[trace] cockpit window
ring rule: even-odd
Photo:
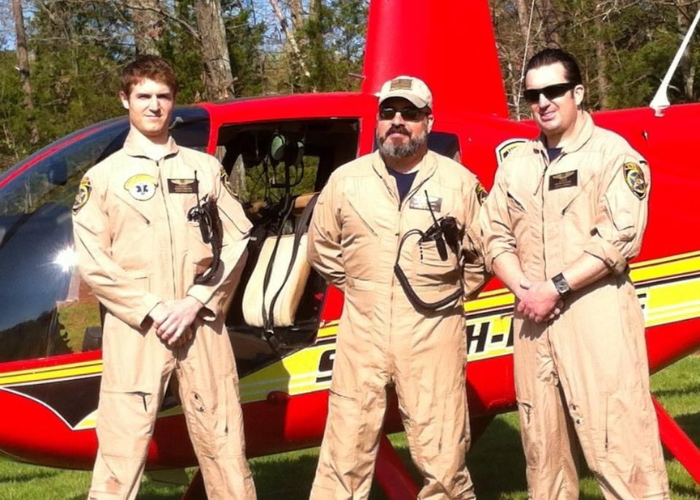
[[[0,217],[31,214],[44,204],[50,202],[61,206],[70,207],[73,202],[79,181],[86,170],[113,152],[121,146],[128,130],[126,119],[116,119],[102,126],[96,126],[89,130],[80,132],[37,153],[8,173],[6,177],[17,175],[2,190],[0,201]]]
[[[76,269],[76,257],[73,246],[71,210],[80,181],[87,170],[121,148],[128,133],[129,124],[127,118],[117,118],[77,132],[39,151],[0,177],[0,312],[0,362],[15,361],[99,349],[101,345],[101,321],[98,301],[81,280]],[[205,150],[209,137],[209,119],[207,110],[194,107],[177,108],[171,131],[179,145]]]

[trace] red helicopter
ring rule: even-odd
[[[533,123],[510,121],[487,0],[371,0],[363,80],[361,92],[263,97],[177,108],[171,131],[178,143],[217,155],[229,172],[242,179],[239,192],[255,228],[248,262],[226,320],[239,367],[248,452],[251,458],[319,445],[324,430],[338,321],[343,304],[343,293],[324,284],[293,248],[304,246],[303,238],[293,238],[289,220],[301,219],[309,194],[320,191],[334,168],[373,150],[378,90],[383,82],[398,75],[415,75],[426,81],[435,95],[435,126],[428,147],[464,163],[490,188],[497,164],[520,142],[538,134]],[[66,137],[36,153],[0,177],[0,377],[0,453],[26,462],[66,468],[91,469],[96,452],[95,421],[101,370],[101,316],[99,304],[76,273],[70,211],[83,172],[121,147],[128,131],[128,120],[120,118],[96,124]],[[700,189],[700,164],[683,152],[694,149],[700,104],[668,106],[661,92],[651,108],[595,113],[595,122],[621,134],[650,161],[654,179],[649,222],[642,254],[633,265],[632,276],[645,311],[650,366],[653,373],[700,349],[700,235],[691,229],[699,224],[691,197],[678,195]],[[467,304],[469,363],[467,383],[473,434],[476,438],[497,414],[515,410],[512,356],[512,295],[494,278],[477,299]],[[148,470],[176,469],[197,464],[176,399],[168,394],[163,403],[147,459]],[[388,440],[383,437],[377,464],[376,478],[390,500],[414,499],[418,490]],[[655,400],[663,444],[700,484],[700,451]],[[407,51],[402,34],[418,26],[425,35]],[[395,405],[386,416],[385,432],[402,430]],[[260,310],[271,305],[271,294],[280,296],[274,305],[274,325],[265,325]],[[185,499],[206,498],[197,475],[185,495]],[[259,277],[269,269],[274,277],[264,294]],[[285,242],[271,265],[269,248],[278,239]]]

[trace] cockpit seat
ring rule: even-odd
[[[277,327],[294,326],[297,309],[304,293],[311,270],[307,260],[307,228],[317,197],[317,193],[297,198],[294,209],[303,210],[296,221],[295,233],[267,237],[263,243],[254,268],[246,285],[242,301],[243,318],[247,325],[271,330]]]
[[[242,307],[245,323],[251,326],[260,327],[290,326],[294,324],[295,314],[305,288],[310,272],[310,266],[306,260],[307,242],[306,233],[299,239],[296,256],[294,250],[296,243],[294,234],[279,236],[272,236],[265,239],[255,267],[245,290]],[[270,268],[267,287],[265,287],[265,278]]]

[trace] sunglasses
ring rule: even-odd
[[[407,121],[419,121],[422,117],[423,112],[421,109],[409,107],[410,108],[397,109],[390,107],[383,107],[379,109],[379,115],[380,119],[385,120],[392,120],[398,112],[400,113],[403,119]]]
[[[528,89],[523,92],[523,96],[527,103],[532,104],[536,103],[540,100],[540,95],[544,95],[547,100],[553,100],[562,96],[571,89],[575,88],[579,84],[571,82],[567,82],[565,83],[556,84],[538,89]]]

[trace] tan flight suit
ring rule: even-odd
[[[524,275],[531,281],[547,280],[563,271],[585,252],[604,261],[611,273],[565,298],[562,314],[553,321],[538,324],[515,312],[515,382],[527,467],[530,499],[578,499],[579,487],[573,449],[576,433],[588,464],[607,499],[668,499],[668,486],[654,409],[650,395],[643,313],[629,275],[628,261],[638,255],[647,219],[649,169],[643,158],[620,136],[594,126],[591,117],[585,113],[583,130],[550,164],[545,145],[539,140],[531,141],[513,150],[498,170],[494,186],[482,210],[481,221],[488,269],[505,251],[517,255]]]
[[[400,263],[417,295],[425,302],[434,302],[460,290],[464,279],[464,297],[478,289],[485,280],[478,228],[479,201],[485,193],[474,175],[458,163],[431,152],[425,156],[408,195],[400,205],[396,183],[377,152],[358,159],[334,171],[319,199],[309,232],[309,261],[330,282],[345,291],[345,303],[339,327],[329,403],[329,413],[311,500],[366,499],[369,495],[382,425],[387,403],[387,385],[394,383],[412,457],[426,479],[418,499],[474,499],[473,485],[464,460],[470,441],[465,384],[466,342],[463,302],[460,298],[439,311],[415,310],[394,275],[394,267],[401,238],[411,229],[427,230],[433,222],[425,195],[426,190],[433,203],[436,217],[451,215],[457,219],[463,239],[463,256],[458,256],[449,248],[447,261],[441,261],[434,242],[419,244],[419,235],[410,236],[402,247]]]
[[[103,352],[104,363],[98,412],[97,433],[99,443],[89,500],[136,498],[162,395],[174,370],[177,376],[182,407],[210,500],[254,500],[256,495],[244,453],[243,425],[235,361],[221,311],[237,282],[251,224],[224,183],[226,179],[216,158],[185,148],[179,148],[171,138],[166,156],[158,161],[149,158],[129,136],[123,149],[87,171],[73,209],[74,233],[81,274],[107,310],[104,321]],[[192,326],[195,338],[179,348],[169,348],[158,337],[147,314],[160,302],[183,298],[188,294],[205,304]],[[207,284],[193,285],[193,278],[207,268],[212,258],[211,245],[204,245],[198,224],[187,220],[188,210],[197,204],[193,183],[196,171],[200,199],[206,195],[216,199],[224,231],[221,265],[215,277]]]

